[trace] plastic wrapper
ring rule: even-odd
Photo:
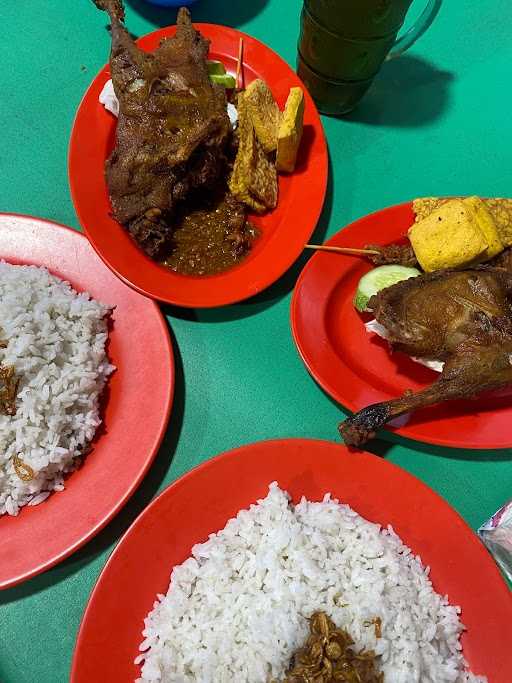
[[[484,524],[478,529],[478,534],[505,574],[508,580],[512,582],[512,500],[511,500],[503,506]]]

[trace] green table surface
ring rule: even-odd
[[[117,540],[152,497],[190,468],[220,452],[254,441],[274,437],[312,437],[336,440],[340,410],[310,378],[295,350],[289,327],[290,295],[304,258],[276,284],[255,299],[225,309],[200,311],[164,308],[172,333],[177,369],[176,396],[167,436],[146,480],[116,519],[83,549],[57,567],[20,586],[0,594],[0,683],[57,683],[67,680],[78,625],[91,589]],[[509,0],[447,0],[431,29],[406,56],[385,65],[361,107],[344,120],[323,119],[330,151],[330,181],[326,203],[315,237],[319,242],[363,214],[421,195],[468,194],[512,196],[510,84],[512,5]],[[106,19],[89,0],[3,0],[0,4],[2,88],[0,98],[0,210],[45,217],[81,229],[68,192],[67,147],[74,114],[86,87],[107,58],[109,47]],[[442,495],[475,528],[512,495],[512,452],[447,450],[384,437],[367,447],[416,475]],[[200,0],[194,7],[194,20],[232,25],[269,44],[294,66],[301,0]],[[138,36],[174,22],[174,9],[157,9],[140,0],[127,0],[127,25]],[[411,13],[416,16],[424,2],[416,0]]]

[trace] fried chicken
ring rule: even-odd
[[[210,43],[193,28],[189,11],[185,8],[179,9],[176,36],[163,40],[155,52],[147,53],[137,47],[124,25],[124,10],[121,0],[94,0],[97,6],[109,14],[112,27],[112,43],[110,67],[115,92],[120,105],[115,148],[106,163],[106,175],[114,218],[126,227],[137,242],[152,258],[159,258],[168,247],[172,236],[172,222],[177,204],[184,201],[194,192],[215,185],[226,173],[227,153],[232,131],[226,108],[225,90],[209,81],[206,60]]]
[[[399,398],[366,407],[339,425],[340,435],[348,445],[361,446],[375,435],[378,429],[394,418],[418,409],[447,400],[473,397],[485,391],[500,389],[512,383],[512,273],[503,268],[486,266],[463,271],[438,271],[405,280],[383,290],[370,299],[369,307],[378,322],[386,328],[392,348],[410,355],[444,361],[444,369],[435,383],[419,392],[407,394]]]

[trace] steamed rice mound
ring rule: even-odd
[[[385,529],[362,518],[356,512],[326,495],[322,503],[303,500],[296,506],[291,505],[288,496],[273,483],[266,498],[229,521],[224,529],[192,549],[192,557],[173,569],[168,594],[160,596],[146,619],[138,664],[143,661],[141,683],[231,683],[262,683],[283,677],[292,653],[304,644],[309,631],[307,619],[317,610],[325,611],[340,628],[347,630],[354,640],[356,649],[374,650],[379,656],[385,683],[456,683],[486,681],[466,672],[459,637],[464,627],[458,619],[459,608],[449,605],[446,598],[434,593],[427,570],[389,527]],[[379,616],[382,622],[382,637],[378,639],[372,621]]]
[[[39,503],[53,491],[64,489],[64,474],[76,468],[87,449],[101,421],[99,413],[99,398],[108,376],[115,369],[109,364],[105,349],[108,335],[107,323],[111,308],[90,298],[88,294],[75,292],[69,284],[49,274],[46,269],[33,266],[16,266],[0,261],[0,340],[7,342],[6,348],[0,348],[0,364],[13,367],[20,380],[14,416],[0,414],[0,514],[17,515],[22,505]],[[33,474],[31,481],[23,481],[15,470],[13,458],[20,458]]]

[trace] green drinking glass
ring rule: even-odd
[[[407,50],[431,25],[440,8],[442,0],[429,0],[423,12],[411,28],[403,36],[397,36],[413,0],[305,0],[301,15],[301,29],[298,47],[298,73],[315,100],[320,112],[336,116],[345,114],[352,110],[365,94],[384,61],[398,56]]]

